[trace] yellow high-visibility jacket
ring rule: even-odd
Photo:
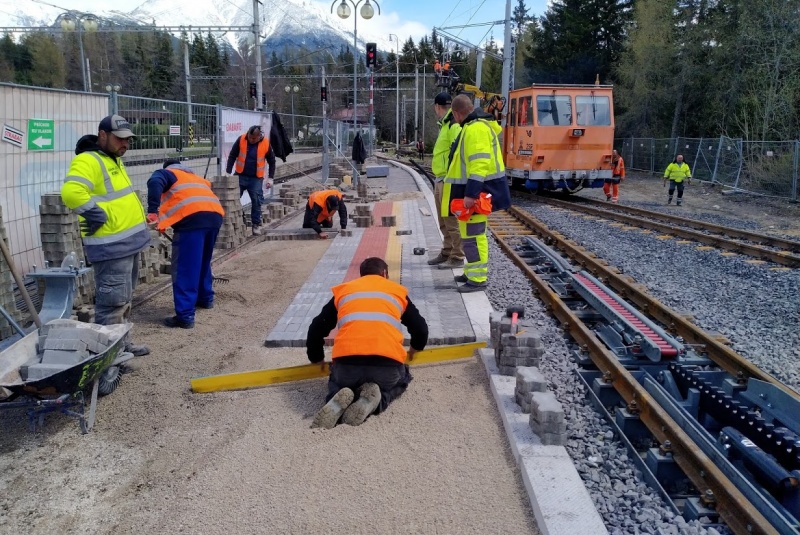
[[[105,213],[106,221],[93,235],[87,236],[82,232],[86,256],[90,262],[104,261],[132,255],[150,246],[150,233],[146,224],[145,210],[134,190],[121,160],[109,156],[98,149],[89,149],[78,154],[72,161],[61,191],[61,197],[65,204],[79,215],[79,219],[98,221],[97,214],[102,215],[98,208]]]
[[[457,138],[461,130],[460,124],[456,122],[452,115],[452,110],[448,110],[439,122],[440,130],[433,149],[432,164],[432,171],[437,179],[441,179],[446,175],[448,168],[448,161],[451,145]]]
[[[664,178],[679,183],[686,179],[691,179],[691,172],[689,166],[684,161],[680,164],[673,162],[665,169]]]

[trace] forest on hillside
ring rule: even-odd
[[[602,83],[614,84],[618,136],[673,137],[729,136],[753,140],[787,140],[800,138],[800,0],[553,0],[545,14],[532,18],[524,0],[515,0],[512,25],[516,44],[515,88],[537,83],[589,84],[599,77]],[[254,46],[244,40],[235,50],[215,34],[173,36],[163,32],[83,32],[83,43],[94,91],[103,92],[106,84],[121,84],[123,94],[182,101],[186,98],[182,42],[188,42],[193,102],[253,108],[248,86],[255,78]],[[270,49],[263,47],[264,87],[269,107],[285,113],[290,110],[290,97],[283,89],[288,84],[300,87],[292,102],[297,114],[320,115],[320,67],[324,62],[327,75],[335,75],[329,87],[329,102],[334,110],[352,105],[353,50],[348,46],[315,50],[299,48]],[[0,81],[55,88],[84,89],[77,33],[29,33],[17,41],[7,35],[0,40]],[[403,91],[414,91],[414,70],[430,74],[435,60],[448,60],[464,82],[475,83],[476,53],[443,40],[435,31],[419,40],[407,39],[400,48],[398,58],[392,50],[379,55],[376,74],[406,74],[399,80]],[[395,77],[375,77],[376,123],[383,139],[394,139]],[[488,57],[483,61],[482,86],[487,91],[500,91],[501,62]],[[502,48],[502,28],[488,31],[485,46],[493,52]],[[429,83],[425,89],[428,100],[439,90]],[[359,74],[367,72],[359,51]]]

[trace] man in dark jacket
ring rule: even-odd
[[[191,169],[182,165],[179,160],[169,159],[163,163],[163,168],[154,172],[148,181],[148,222],[156,225],[160,232],[172,227],[174,231],[172,246],[172,280],[175,315],[164,320],[166,327],[194,328],[196,307],[213,309],[214,294],[212,283],[211,261],[216,239],[223,221],[224,211],[216,195],[212,192],[210,182],[194,174]]]
[[[347,209],[341,192],[334,190],[324,190],[315,192],[311,194],[307,203],[302,228],[312,228],[318,235],[319,239],[327,239],[327,233],[323,232],[322,228],[332,228],[333,222],[333,214],[338,212],[340,220],[341,229],[346,229],[347,225]]]
[[[275,156],[269,141],[263,134],[260,125],[254,125],[249,128],[247,132],[238,138],[233,144],[227,160],[226,171],[229,174],[235,170],[235,174],[239,176],[240,195],[247,191],[251,201],[251,222],[254,235],[260,235],[261,217],[261,200],[263,196],[263,182],[265,175],[265,162],[269,167],[268,176],[273,177],[275,173]]]
[[[352,154],[352,158],[356,163],[360,164],[364,164],[368,156],[368,154],[360,132],[358,132],[354,138]]]

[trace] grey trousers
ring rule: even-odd
[[[398,363],[397,366],[376,366],[341,364],[334,361],[331,366],[326,403],[342,388],[350,388],[354,391],[363,384],[371,382],[379,386],[381,393],[381,401],[375,413],[379,413],[385,410],[390,403],[404,393],[413,378],[410,373],[408,365]]]
[[[95,312],[95,323],[103,325],[126,323],[130,314],[132,295],[138,281],[138,253],[132,255],[116,259],[92,263],[96,285]]]

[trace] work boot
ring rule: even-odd
[[[150,351],[148,347],[143,345],[135,345],[129,342],[124,346],[124,351],[132,354],[137,357],[148,355]]]
[[[320,427],[326,429],[332,429],[337,423],[344,412],[351,404],[355,396],[353,391],[349,388],[341,388],[315,415],[311,427],[314,428]]]
[[[379,406],[381,399],[381,394],[379,386],[374,383],[364,383],[359,389],[359,398],[346,409],[342,417],[342,422],[349,425],[356,426],[362,424]]]
[[[459,287],[457,291],[460,293],[470,293],[484,291],[488,288],[488,283],[485,282],[481,283],[474,283],[468,280],[467,283]]]
[[[438,265],[438,269],[447,269],[462,268],[464,263],[462,258],[461,259],[450,257],[444,262]]]
[[[190,329],[194,328],[194,322],[190,322],[181,320],[176,316],[172,316],[164,319],[163,322],[164,325],[171,328],[179,327],[185,329]]]
[[[434,258],[427,261],[428,266],[429,265],[438,265],[448,260],[448,257],[443,255],[440,252],[439,255]]]
[[[610,195],[607,195],[607,201],[610,201],[612,198]]]
[[[252,229],[252,233],[254,236],[258,236],[262,235],[262,230],[260,227],[260,225],[253,225]]]
[[[611,202],[615,204],[619,203],[618,202],[618,198],[612,198]]]
[[[682,205],[682,199],[678,198],[676,202],[677,207]]]
[[[672,195],[671,197],[670,195],[668,198],[668,204],[671,204],[673,199]]]
[[[197,303],[196,306],[197,308],[208,309],[212,309],[214,308],[214,304],[213,302],[209,302],[207,303]]]
[[[455,277],[454,278],[455,282],[460,283],[465,283],[469,280],[466,275],[462,274]]]

